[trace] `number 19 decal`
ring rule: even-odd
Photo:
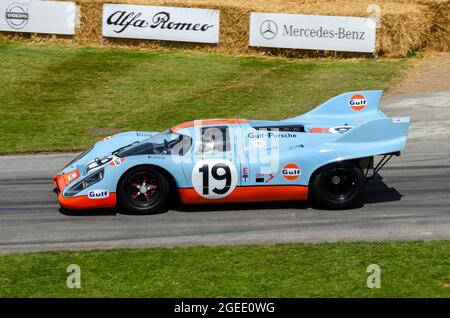
[[[210,199],[219,199],[227,196],[233,192],[237,183],[237,170],[235,166],[231,161],[220,159],[210,159],[206,160],[202,160],[196,163],[192,172],[192,183],[195,190],[202,197]]]

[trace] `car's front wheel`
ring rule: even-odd
[[[366,182],[364,174],[361,168],[352,162],[344,161],[327,165],[323,167],[316,173],[314,178],[311,183],[312,194],[316,202],[321,206],[330,209],[344,209],[352,207],[361,201]]]
[[[119,207],[132,214],[148,214],[157,213],[162,211],[169,197],[170,189],[170,184],[165,175],[153,167],[147,166],[132,168],[123,176],[118,185],[118,199]]]

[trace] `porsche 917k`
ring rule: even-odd
[[[378,109],[383,91],[346,92],[329,100],[306,114],[279,121],[236,119],[214,119],[193,121],[181,124],[162,132],[147,132],[135,131],[121,133],[102,139],[77,157],[53,178],[60,205],[68,209],[118,208],[133,213],[154,213],[162,210],[170,200],[177,198],[185,204],[261,202],[303,200],[310,197],[326,208],[335,209],[349,208],[361,200],[366,182],[394,155],[398,155],[405,146],[410,122],[409,117],[388,117]],[[383,156],[380,164],[374,165],[374,156]]]

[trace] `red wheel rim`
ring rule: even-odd
[[[150,173],[144,172],[140,172],[131,176],[130,181],[127,188],[129,197],[132,203],[139,206],[148,206],[154,203],[158,199],[160,192],[160,183],[157,177]]]

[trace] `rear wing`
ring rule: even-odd
[[[306,134],[311,134],[311,145],[319,147],[322,154],[327,153],[328,160],[320,165],[337,161],[373,157],[379,155],[391,156],[398,154],[405,148],[410,121],[410,117],[388,117],[379,110],[383,90],[367,90],[361,91],[347,92],[332,98],[305,114],[284,120],[288,123],[303,125]],[[375,169],[381,168],[384,164],[382,160],[380,165]],[[318,133],[322,134],[319,138],[313,135]]]
[[[352,150],[353,155],[359,157],[397,152],[403,150],[406,145],[408,130],[410,126],[410,117],[386,117],[369,121],[356,126],[329,143],[339,148],[347,148]]]
[[[410,117],[387,117],[369,121],[353,128],[332,142],[337,143],[343,143],[376,142],[392,140],[399,138],[406,138],[407,133],[410,125]]]
[[[299,116],[287,119],[286,121],[315,122],[319,121],[322,122],[330,120],[333,121],[359,122],[374,119],[386,117],[379,109],[381,99],[383,92],[382,90],[369,90],[365,91],[357,91],[344,93],[330,99],[309,112]]]

